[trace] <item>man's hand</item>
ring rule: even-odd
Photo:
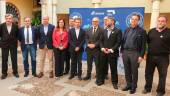
[[[91,49],[95,48],[95,44],[88,44],[87,46]]]
[[[78,48],[77,46],[75,49],[76,52],[80,50],[79,46]]]
[[[142,57],[138,57],[138,63],[140,63],[144,60],[143,59]]]
[[[106,48],[102,51],[106,54],[109,54],[110,53],[108,49]]]

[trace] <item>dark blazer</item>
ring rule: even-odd
[[[103,29],[100,27],[98,27],[94,35],[93,32],[93,27],[89,28],[86,32],[86,34],[85,39],[87,44],[95,44],[96,48],[95,46],[94,50],[100,50],[100,42],[101,36],[103,33],[104,29]],[[94,49],[90,49],[89,47],[86,47],[86,51],[92,50]]]
[[[13,23],[12,26],[10,34],[9,33],[7,29],[6,23],[2,23],[0,26],[0,36],[1,38],[0,43],[0,47],[3,48],[7,48],[9,46],[13,46],[17,47],[18,34],[19,30],[18,26],[17,25]]]
[[[137,26],[135,30],[136,30],[137,33],[136,34],[135,41],[134,39],[134,44],[136,47],[136,49],[139,53],[141,57],[143,57],[145,53],[146,48],[147,36],[146,31],[142,28],[138,26]],[[130,27],[126,29],[123,35],[123,37],[121,47],[121,51],[125,50],[124,49],[124,45],[126,41],[127,33],[128,32],[130,31]]]
[[[109,37],[109,39],[107,34],[108,32],[108,30],[106,29],[104,30],[101,40],[100,46],[101,48],[105,48],[112,49],[113,50],[115,55],[119,55],[119,48],[121,44],[122,34],[121,30],[115,27],[112,31]]]
[[[37,28],[38,34],[39,48],[42,49],[43,49],[46,44],[48,49],[52,49],[53,48],[52,44],[53,44],[52,40],[52,36],[55,26],[51,24],[48,25],[48,31],[46,36],[44,30],[44,25],[41,25]]]
[[[26,27],[21,27],[19,30],[19,40],[21,44],[21,50],[24,50],[25,48],[25,44],[26,46],[25,41],[24,28]],[[37,29],[35,27],[31,27],[32,31],[32,36],[33,44],[35,48],[36,50],[37,48],[37,37],[38,39]]]
[[[80,30],[79,35],[77,40],[75,28],[73,28],[69,30],[69,50],[70,52],[74,52],[75,48],[78,47],[80,48],[80,51],[84,51],[83,44],[84,46],[85,40],[85,32],[81,27]]]

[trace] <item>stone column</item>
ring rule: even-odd
[[[6,10],[6,0],[0,0],[0,23],[5,22],[5,18]]]
[[[150,28],[153,28],[157,26],[157,19],[159,15],[160,11],[160,1],[162,0],[152,0],[152,8],[151,19]]]
[[[102,2],[102,0],[92,0],[93,7],[95,8],[99,8]]]
[[[48,15],[47,12],[47,0],[42,0],[40,1],[41,7],[41,21],[43,17],[43,16]]]
[[[57,15],[56,14],[57,10],[57,6],[58,0],[53,0],[52,5],[52,24],[55,25],[57,24]]]

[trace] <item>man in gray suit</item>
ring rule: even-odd
[[[91,77],[92,66],[93,60],[95,61],[96,69],[96,76],[98,75],[99,67],[99,59],[100,49],[99,45],[101,36],[101,34],[103,31],[103,29],[99,27],[99,19],[98,17],[94,17],[92,20],[92,27],[87,30],[86,33],[86,40],[87,46],[86,50],[87,54],[87,74],[85,78],[84,76],[84,80],[89,80]]]

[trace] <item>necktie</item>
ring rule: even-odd
[[[28,44],[29,42],[29,29],[27,27],[27,37],[26,40]]]

